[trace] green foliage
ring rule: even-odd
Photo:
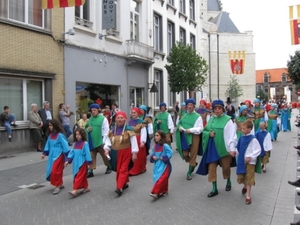
[[[228,88],[225,93],[226,96],[231,98],[232,99],[236,99],[241,96],[243,95],[243,90],[241,86],[239,85],[238,80],[236,76],[237,75],[230,75],[230,78],[228,82],[229,87]]]
[[[294,84],[299,84],[300,82],[300,50],[296,50],[295,53],[295,55],[293,56],[290,55],[290,59],[287,63],[288,71],[288,76]]]
[[[180,42],[177,42],[175,46],[173,46],[172,50],[167,58],[168,64],[164,65],[168,72],[168,80],[171,92],[176,92],[178,93],[182,91],[189,91],[189,92],[201,90],[206,80],[206,74],[208,70],[208,66],[205,59],[204,59],[198,55],[195,50],[193,50],[191,46],[186,46]]]
[[[259,89],[256,94],[256,96],[259,96],[259,99],[263,100],[268,101],[268,97],[269,99],[268,95],[269,94],[267,94],[261,89]]]

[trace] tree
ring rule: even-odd
[[[267,94],[261,89],[260,88],[256,94],[256,96],[259,96],[259,99],[263,100],[268,101],[268,97],[269,99],[268,95],[269,94]]]
[[[241,96],[243,95],[243,90],[241,86],[239,85],[238,80],[235,75],[230,75],[230,78],[228,82],[229,87],[228,88],[225,93],[226,96],[231,98],[232,99],[236,99]]]
[[[194,91],[201,91],[206,79],[206,74],[208,70],[208,66],[205,59],[199,56],[194,49],[190,46],[185,46],[182,42],[177,42],[175,46],[173,46],[169,55],[167,58],[168,64],[164,66],[168,72],[168,82],[172,93],[173,91],[178,93],[182,91],[188,91],[190,99],[192,96]]]
[[[290,55],[290,59],[287,63],[288,71],[288,76],[295,85],[300,84],[300,50],[296,50],[295,53],[295,55],[293,56]]]

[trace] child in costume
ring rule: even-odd
[[[74,140],[73,149],[69,152],[65,166],[72,163],[73,161],[73,168],[72,166],[73,176],[73,191],[71,191],[67,192],[75,198],[78,194],[78,189],[82,189],[84,190],[80,193],[86,193],[90,191],[90,187],[89,187],[86,174],[89,166],[92,162],[92,160],[88,143],[86,141],[86,134],[85,130],[81,128],[77,128],[74,132]]]
[[[164,132],[159,130],[155,134],[155,135],[154,139],[156,144],[153,148],[152,153],[150,157],[150,163],[154,163],[153,172],[153,179],[154,185],[151,191],[150,196],[156,199],[161,196],[168,194],[168,181],[172,170],[172,166],[170,160],[173,154],[172,150],[168,144],[166,144],[166,136]]]
[[[260,125],[260,131],[257,132],[256,135],[255,135],[261,147],[261,152],[260,156],[262,161],[262,165],[263,173],[266,173],[266,164],[269,163],[270,152],[272,149],[272,142],[270,133],[266,130],[267,127],[265,122],[261,122]]]
[[[238,158],[237,163],[237,182],[244,185],[242,190],[242,194],[245,195],[246,193],[246,198],[245,202],[247,205],[251,204],[251,189],[252,185],[255,185],[255,169],[258,158],[261,152],[261,148],[259,143],[255,136],[250,133],[253,127],[252,121],[246,120],[241,128],[243,134],[240,138],[237,145]]]
[[[63,183],[63,173],[65,158],[65,154],[68,154],[69,148],[68,142],[65,136],[63,126],[62,128],[61,122],[55,119],[49,121],[49,127],[47,133],[48,139],[44,148],[42,155],[42,160],[48,155],[48,160],[46,170],[46,180],[50,182],[55,188],[53,192],[53,196],[57,194],[61,191],[59,190],[64,188]]]

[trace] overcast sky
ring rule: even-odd
[[[287,61],[289,59],[289,55],[293,55],[296,50],[300,49],[300,45],[292,46],[291,44],[289,20],[289,8],[288,6],[300,4],[300,0],[221,0],[223,4],[223,11],[230,13],[230,17],[241,33],[247,30],[252,30],[254,38],[254,51],[256,54],[256,69],[266,69],[286,67]]]

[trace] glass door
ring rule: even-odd
[[[134,107],[138,107],[143,104],[144,104],[144,88],[140,88],[130,87],[130,88],[129,92],[130,91],[129,95],[130,97],[130,101],[129,103],[131,108]]]

